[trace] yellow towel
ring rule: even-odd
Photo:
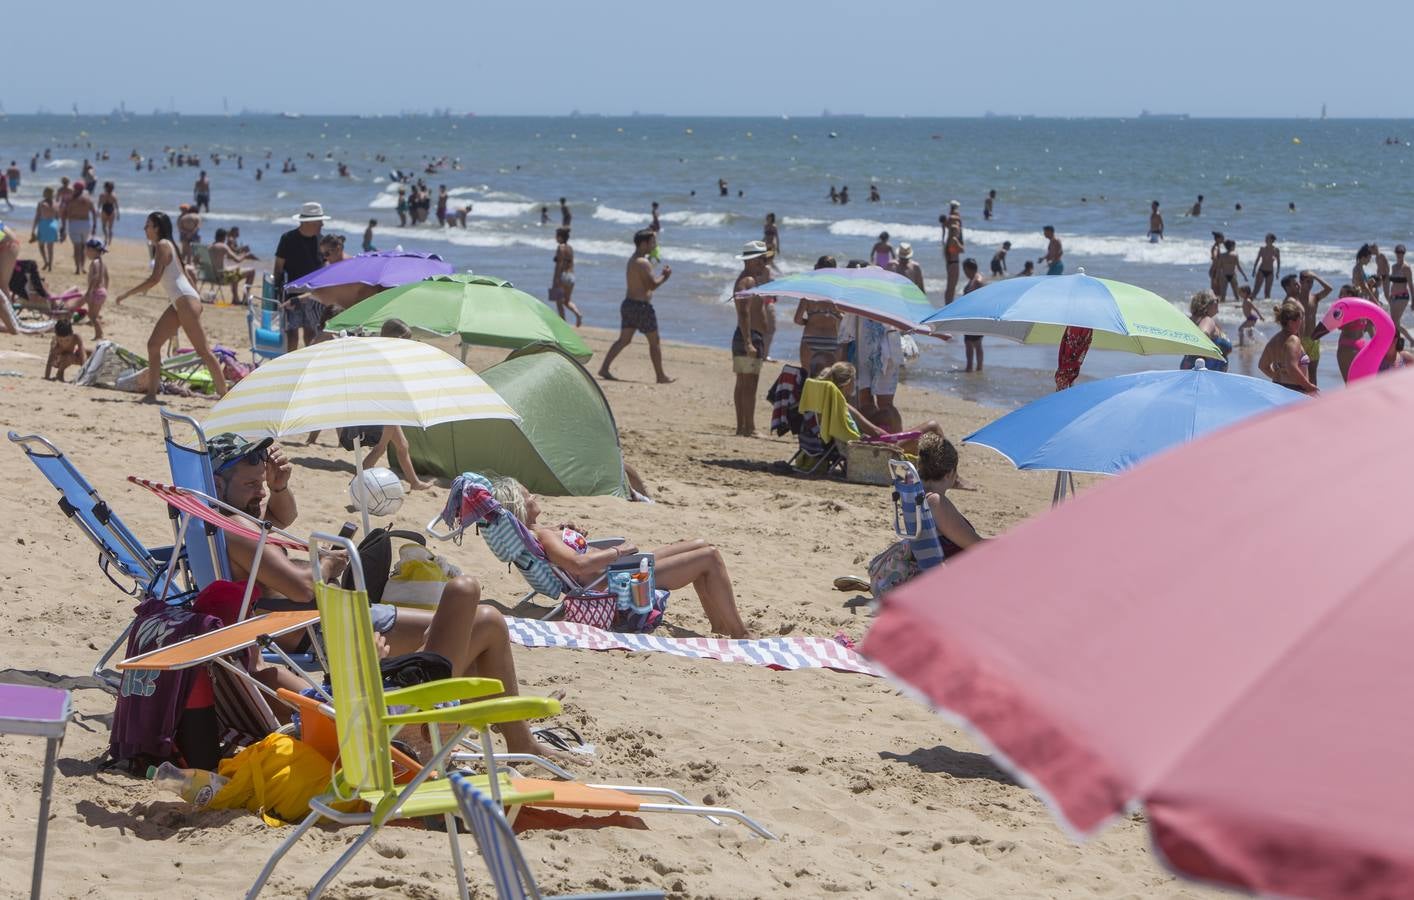
[[[802,413],[816,412],[820,423],[821,441],[826,445],[836,440],[844,442],[860,439],[860,433],[851,418],[846,400],[839,387],[829,380],[811,378],[806,380],[802,389],[799,407]]]

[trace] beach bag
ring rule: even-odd
[[[409,531],[381,528],[373,529],[360,543],[357,548],[362,567],[366,587],[370,603],[382,603],[386,586],[390,577],[393,564],[392,539],[397,538],[425,546],[425,539],[421,534]],[[341,586],[348,591],[356,589],[352,569],[345,571],[341,579]]]
[[[331,770],[329,760],[312,747],[289,735],[274,733],[248,746],[233,757],[221,761],[217,773],[230,780],[209,802],[208,809],[247,809],[259,815],[268,826],[277,827],[303,819],[309,812],[309,801],[329,788]]]
[[[908,540],[899,540],[872,559],[868,567],[872,596],[877,599],[896,586],[910,580],[921,572]]]
[[[462,574],[460,570],[445,559],[419,544],[408,543],[399,548],[399,558],[390,575],[383,591],[382,602],[394,605],[436,610],[446,583]]]
[[[76,379],[78,385],[108,388],[118,387],[121,380],[128,376],[135,376],[141,369],[124,358],[120,348],[110,340],[104,340],[96,343]]]
[[[563,603],[563,614],[564,621],[612,631],[618,600],[616,594],[610,592],[588,591],[572,595],[567,595]]]

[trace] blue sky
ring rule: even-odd
[[[1384,0],[1347,7],[1305,0],[1211,3],[1016,0],[1003,3],[785,1],[629,2],[617,0],[393,3],[247,0],[232,4],[108,3],[77,11],[73,4],[20,2],[7,5],[3,103],[11,114],[37,110],[105,112],[122,102],[143,113],[173,101],[183,113],[221,112],[223,95],[232,109],[337,113],[384,113],[438,107],[483,114],[534,114],[655,112],[700,115],[797,115],[831,111],[916,116],[980,115],[984,112],[1132,116],[1142,108],[1214,116],[1313,116],[1327,102],[1332,117],[1414,117],[1407,41],[1387,37],[1410,29],[1409,7]],[[95,47],[90,63],[73,64],[75,46]]]

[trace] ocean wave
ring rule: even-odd
[[[512,202],[485,200],[473,200],[471,216],[495,218],[511,218],[529,213],[536,209],[536,204],[529,202]]]
[[[598,205],[593,214],[593,218],[603,221],[613,222],[617,224],[632,225],[646,224],[651,221],[651,216],[648,212],[640,213],[632,212],[603,205]]]
[[[868,219],[843,219],[830,224],[828,228],[829,233],[838,236],[851,236],[875,238],[882,232],[889,232],[892,241],[907,240],[916,243],[941,240],[941,229],[937,225],[915,225],[896,223],[886,223]]]
[[[806,228],[826,226],[830,224],[830,220],[804,217],[783,216],[780,223],[784,226],[800,228]]]
[[[729,223],[733,217],[731,213],[720,212],[680,210],[660,214],[660,218],[662,222],[688,227],[703,228],[721,227]],[[646,226],[651,220],[651,211],[633,212],[604,205],[598,205],[593,214],[594,219],[625,225]]]
[[[44,162],[41,167],[47,169],[58,169],[79,168],[79,163],[77,160],[60,158]]]

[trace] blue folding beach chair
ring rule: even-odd
[[[665,893],[658,890],[643,890],[586,894],[560,895],[550,898],[541,893],[519,847],[516,837],[499,804],[489,795],[479,790],[473,780],[458,772],[449,775],[459,808],[460,816],[471,830],[492,880],[499,900],[615,900],[663,900]]]
[[[174,486],[197,492],[208,497],[216,497],[217,493],[205,435],[201,426],[194,418],[166,409],[161,409],[165,449]],[[184,538],[186,564],[193,582],[193,588],[198,591],[217,580],[232,580],[225,535],[220,529],[193,516],[188,518]],[[293,664],[306,673],[322,671],[323,665],[320,659],[312,653],[286,654],[266,649],[262,655],[265,661],[274,664]],[[184,442],[174,433],[183,429],[190,431],[190,438]],[[168,511],[175,518],[179,515],[173,507]]]
[[[99,568],[117,588],[134,597],[161,596],[180,603],[188,596],[191,586],[182,567],[169,571],[168,567],[173,551],[173,545],[150,549],[133,533],[59,448],[42,435],[22,435],[10,430],[8,439],[20,446],[28,458],[59,493],[58,505],[63,512],[97,547]],[[118,673],[105,669],[106,662],[124,645],[128,632],[126,628],[96,663],[92,674],[101,680],[116,685],[120,679]]]
[[[277,357],[286,353],[286,341],[284,331],[284,313],[279,294],[279,289],[268,274],[262,278],[262,289],[260,299],[251,303],[247,310],[248,328],[251,345],[252,362],[257,365],[263,360]]]
[[[926,570],[943,563],[944,554],[932,512],[926,501],[926,490],[913,463],[902,460],[889,460],[889,466],[893,483],[894,531],[907,541],[920,570]]]

